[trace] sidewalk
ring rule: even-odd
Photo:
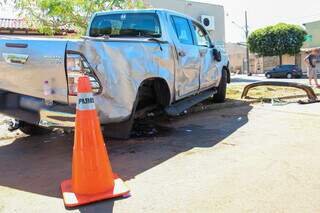
[[[289,82],[293,82],[305,84],[308,84],[308,79],[304,78],[296,79],[284,79],[276,78],[268,79],[262,74],[256,74],[251,76],[243,75],[232,75],[231,78],[231,84],[248,84],[263,81],[272,81]]]

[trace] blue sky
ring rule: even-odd
[[[294,0],[225,0],[193,0],[197,1],[223,5],[225,7],[226,19],[226,40],[229,42],[235,42],[244,41],[244,32],[231,22],[234,21],[240,25],[244,25],[244,11],[247,10],[249,19],[249,26],[251,31],[265,26],[275,24],[281,22],[297,24],[301,25],[306,22],[311,21],[320,20],[320,5],[319,0],[300,1]],[[13,6],[9,4],[6,8],[0,8],[0,17],[14,17],[12,10]]]

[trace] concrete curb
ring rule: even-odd
[[[307,95],[298,95],[294,96],[287,96],[280,99],[290,99],[303,98],[307,97]],[[320,96],[320,93],[316,93],[317,96]]]
[[[261,101],[261,99],[245,100],[228,100],[227,102],[218,104],[211,104],[207,105],[203,104],[195,106],[188,110],[187,109],[187,113],[195,113],[208,111],[215,110],[219,110],[237,107],[247,106],[253,104],[262,102]],[[296,96],[291,96],[283,97],[280,99],[289,99],[304,98],[308,96],[306,95],[294,95]],[[320,96],[320,92],[315,95]]]

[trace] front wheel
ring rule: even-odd
[[[272,77],[271,74],[267,74],[266,77],[269,79]]]
[[[290,73],[288,73],[286,77],[288,78],[286,79],[292,79],[293,77],[294,76]]]
[[[214,103],[221,103],[225,102],[226,97],[227,83],[227,70],[223,69],[222,71],[222,75],[219,85],[217,89],[217,93],[214,95],[213,100]]]
[[[26,134],[31,136],[42,135],[48,134],[52,132],[52,130],[50,129],[39,126],[40,125],[30,124],[22,121],[20,122],[19,123],[19,130]]]

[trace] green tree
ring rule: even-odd
[[[28,22],[31,26],[37,26],[40,32],[46,34],[51,35],[57,32],[61,31],[61,29],[70,28],[74,29],[81,34],[85,32],[87,25],[93,13],[99,11],[108,11],[116,9],[126,9],[143,8],[144,6],[142,0],[15,0],[15,4],[17,9],[21,12],[21,16],[25,17]]]
[[[259,29],[250,34],[248,40],[248,44],[251,52],[257,53],[260,56],[279,56],[280,64],[282,66],[282,56],[285,54],[294,55],[299,53],[304,41],[307,34],[305,30],[301,27],[296,25],[280,23],[280,24]]]

